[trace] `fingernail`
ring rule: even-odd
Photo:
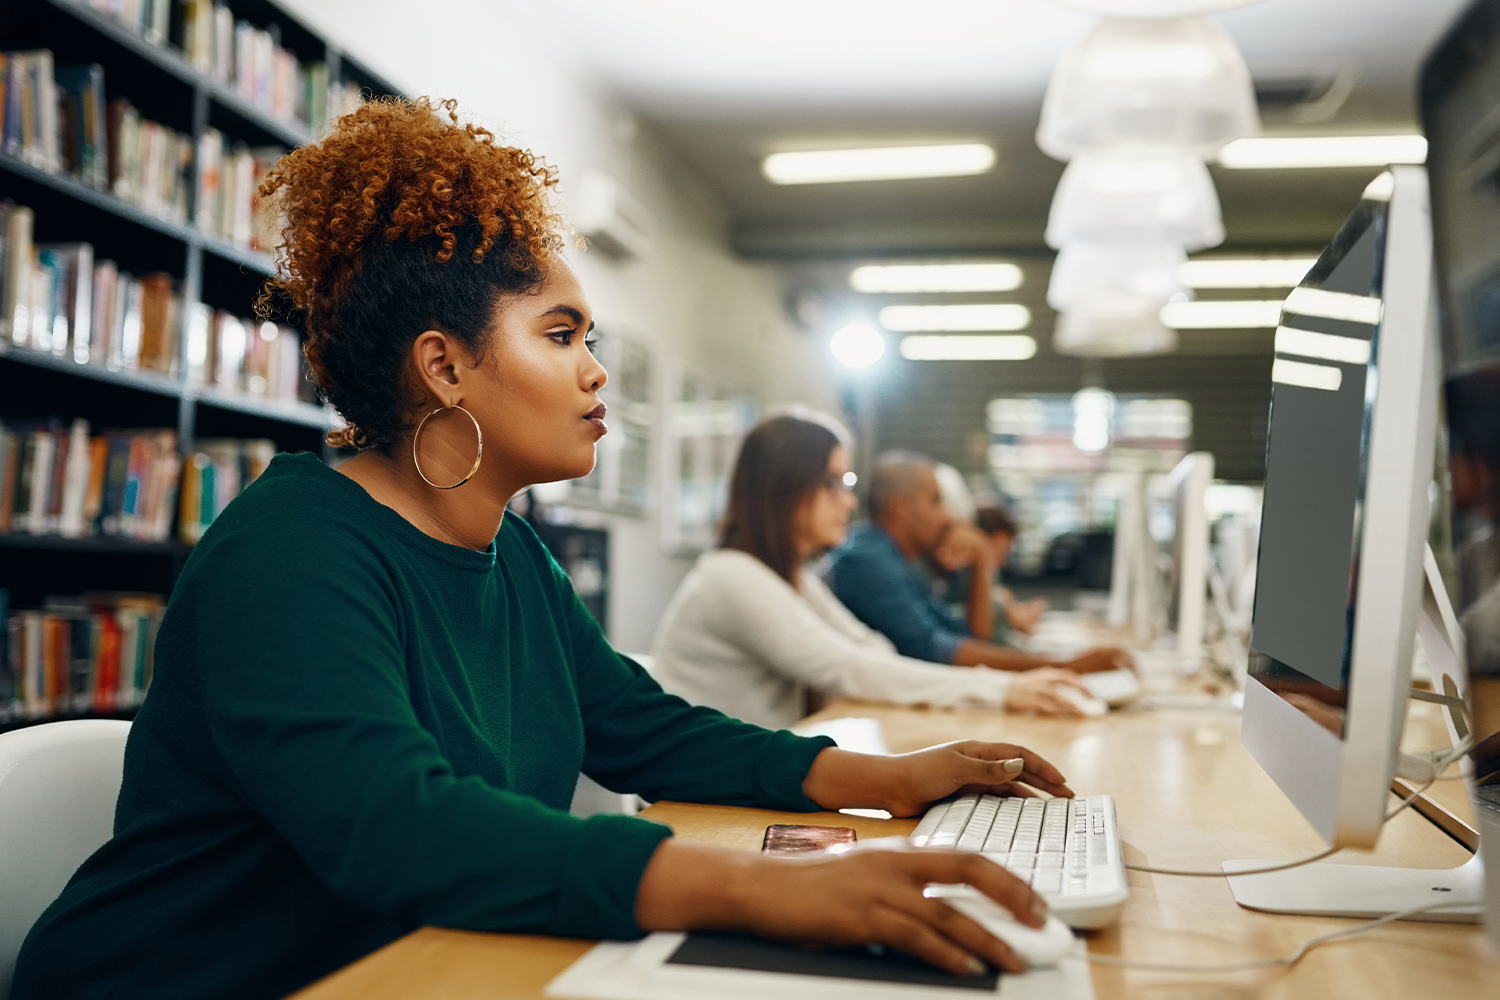
[[[1008,773],[1020,773],[1024,768],[1024,759],[1019,757],[1005,760],[1003,764],[1004,770]]]
[[[966,956],[965,961],[965,968],[966,974],[972,977],[978,977],[986,974],[987,968],[983,962],[972,956]]]
[[[1044,901],[1039,899],[1032,905],[1032,914],[1034,918],[1039,924],[1045,923],[1049,915],[1049,911]]]

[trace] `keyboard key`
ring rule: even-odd
[[[953,847],[956,843],[978,802],[978,796],[971,795],[958,798],[952,803],[929,840],[927,847]]]

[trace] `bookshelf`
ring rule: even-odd
[[[103,68],[105,101],[124,98],[146,119],[188,138],[195,153],[207,130],[244,147],[290,149],[315,138],[305,122],[276,114],[189,58],[190,4],[177,0],[137,0],[112,7],[161,13],[153,27],[132,25],[84,0],[0,0],[0,47],[7,52],[50,50],[55,67],[97,64]],[[82,417],[95,431],[164,428],[175,431],[178,451],[188,454],[198,439],[268,439],[279,451],[325,451],[323,437],[337,422],[327,408],[305,401],[226,389],[183,374],[192,370],[187,336],[179,336],[169,372],[77,361],[0,339],[0,422],[58,418],[63,425]],[[196,306],[249,318],[254,296],[274,266],[270,254],[231,242],[200,226],[198,206],[188,203],[185,222],[145,208],[71,174],[0,150],[0,197],[33,210],[35,243],[89,243],[96,261],[108,259],[133,275],[169,274],[184,317]],[[174,530],[166,541],[144,541],[122,537],[72,537],[0,531],[0,589],[8,592],[10,610],[41,608],[46,597],[115,591],[168,595],[192,548]],[[333,91],[345,88],[373,97],[397,92],[377,75],[267,0],[227,0],[225,17],[263,33],[305,71],[316,66]],[[62,705],[62,716],[129,714],[82,707],[76,700]],[[200,155],[194,155],[186,184],[190,200],[202,185]],[[48,719],[8,718],[0,705],[0,729]],[[0,628],[0,667],[5,666],[6,636]]]

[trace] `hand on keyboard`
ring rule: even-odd
[[[893,773],[887,792],[886,807],[894,816],[914,816],[923,813],[931,803],[955,794],[1031,795],[1030,786],[1058,796],[1071,797],[1072,793],[1058,769],[1036,754],[1016,745],[975,741],[958,741],[907,754],[888,757]],[[1018,759],[1023,762],[1020,772],[1007,772],[1004,761]]]
[[[1111,670],[1132,668],[1133,662],[1129,654],[1124,650],[1112,647],[1102,647],[1089,650],[1070,660],[1062,661],[1058,665],[1077,673],[1084,674]]]

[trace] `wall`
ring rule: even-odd
[[[591,169],[613,174],[643,208],[653,249],[644,258],[616,264],[595,250],[575,255],[575,264],[602,329],[622,329],[653,346],[658,364],[672,358],[698,367],[768,405],[796,401],[836,410],[836,377],[825,349],[789,324],[781,307],[782,277],[772,265],[741,262],[727,251],[725,212],[711,193],[644,127],[589,79],[582,58],[567,51],[565,38],[547,38],[544,25],[513,3],[476,0],[424,0],[417,14],[400,0],[281,0],[287,10],[330,38],[406,93],[458,98],[462,114],[512,143],[533,148],[561,171],[561,204],[567,212],[576,180]],[[647,649],[661,611],[692,560],[663,552],[656,512],[644,518],[605,515],[611,534],[611,587],[608,631],[615,645],[628,650]],[[654,447],[653,462],[660,469],[660,447]]]

